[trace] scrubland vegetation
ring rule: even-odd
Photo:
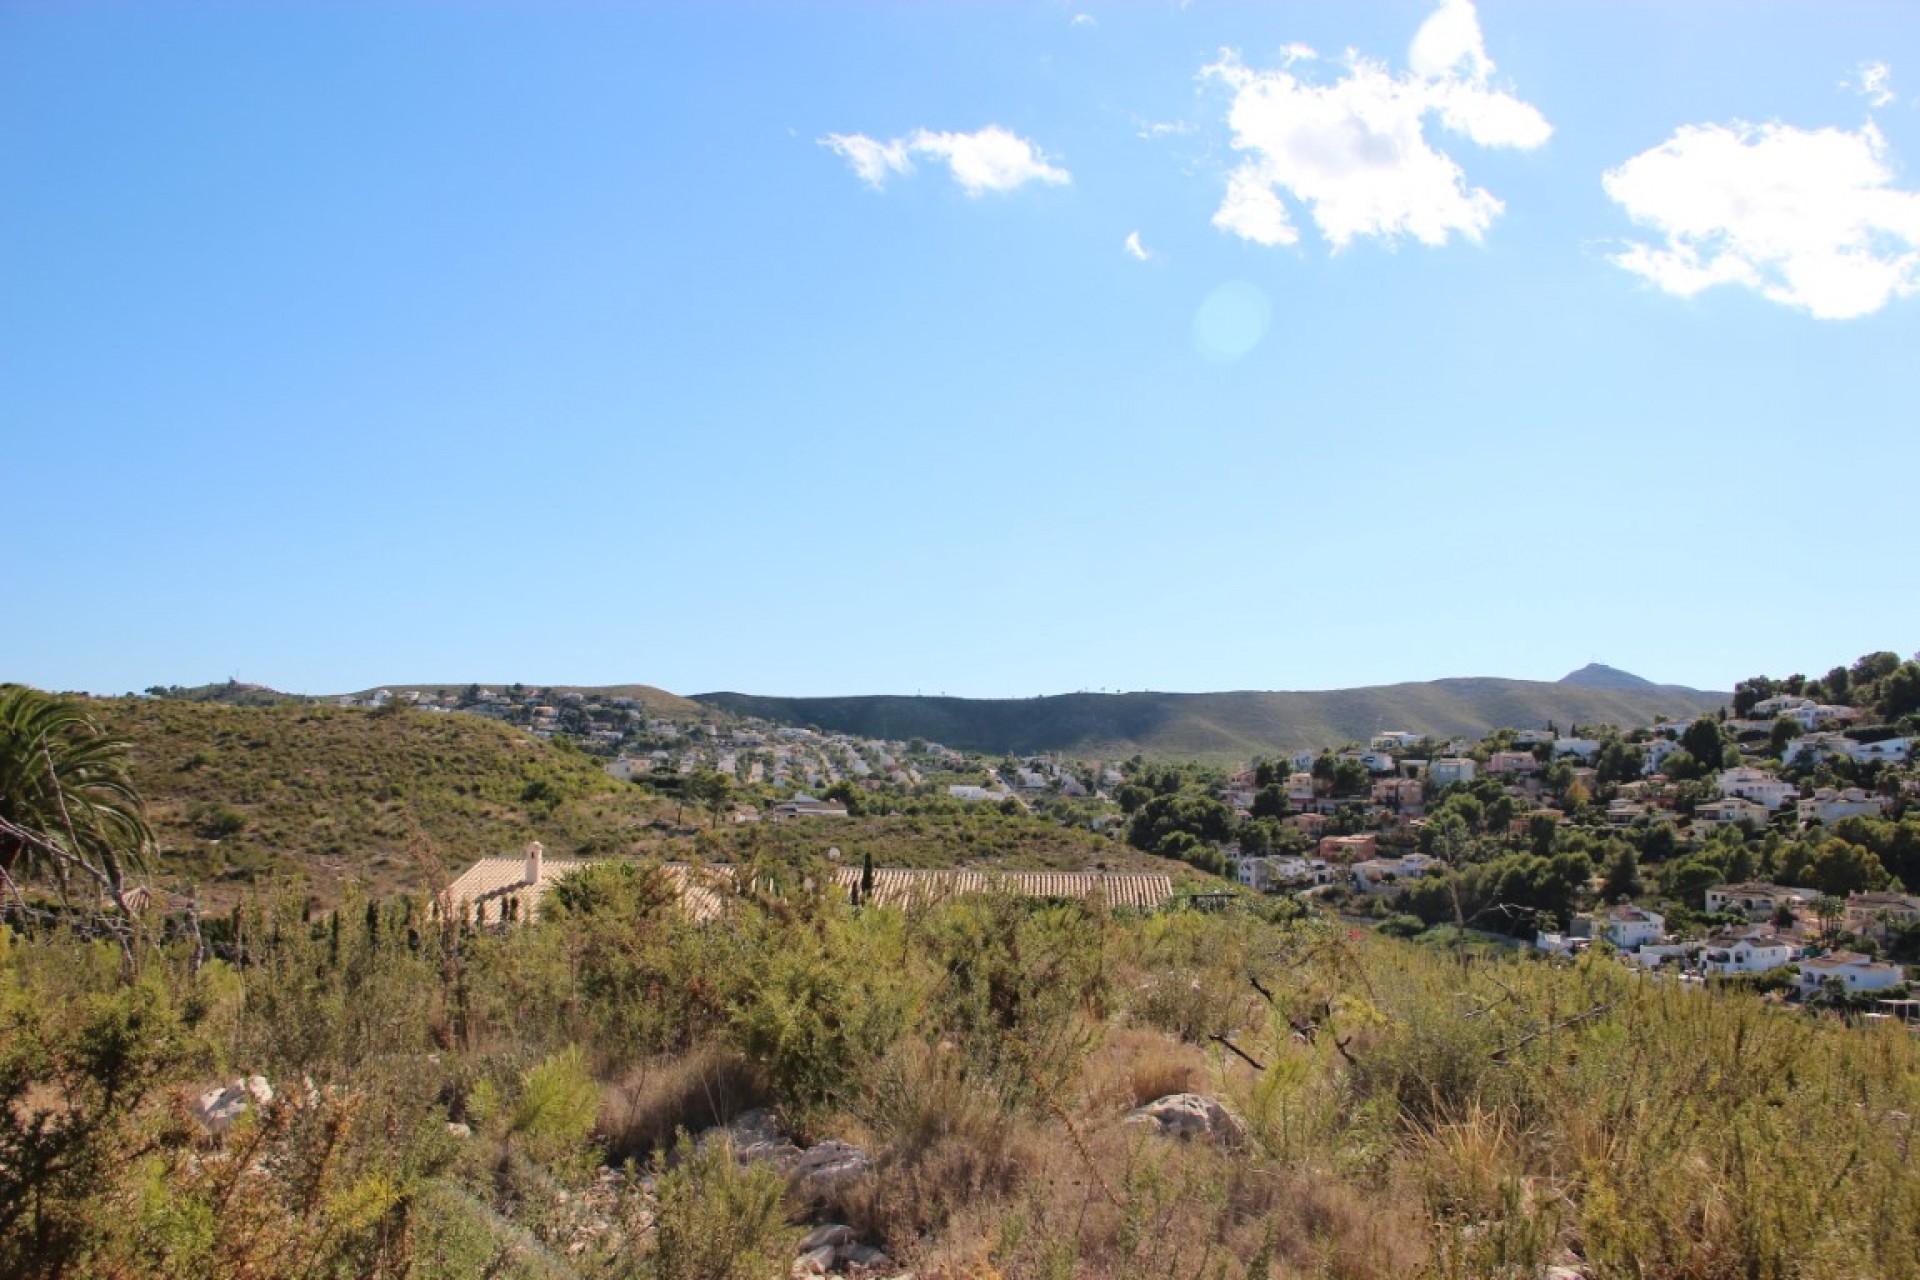
[[[172,882],[196,881],[205,900],[221,906],[252,889],[295,879],[301,890],[331,903],[351,881],[383,894],[432,884],[478,854],[516,848],[536,835],[560,853],[626,853],[649,839],[650,825],[674,813],[660,798],[606,776],[601,761],[562,743],[541,742],[511,727],[475,717],[413,713],[396,705],[392,714],[302,704],[240,707],[168,699],[96,699],[80,704],[108,736],[128,743],[129,771],[141,794],[164,858],[154,868]]]
[[[1909,1157],[1920,1096],[1920,1054],[1908,1032],[1786,1012],[1751,997],[1638,979],[1603,960],[1562,968],[1509,953],[1402,943],[1283,908],[1132,916],[1081,905],[980,897],[907,914],[810,896],[800,863],[767,866],[769,892],[735,899],[720,922],[693,923],[644,864],[613,863],[568,886],[538,925],[474,934],[399,899],[303,921],[297,904],[252,901],[215,933],[223,958],[196,959],[189,940],[123,951],[56,926],[0,934],[0,1274],[88,1276],[784,1276],[802,1225],[837,1220],[920,1276],[1534,1276],[1553,1263],[1597,1277],[1900,1277],[1920,1274],[1920,1176]],[[811,1197],[699,1133],[754,1106],[772,1106],[802,1139],[842,1138],[872,1154],[872,1171]],[[1245,1131],[1184,1143],[1123,1122],[1133,1106],[1187,1089],[1225,1100]],[[215,1135],[189,1109],[199,1091],[257,1072],[276,1092]]]

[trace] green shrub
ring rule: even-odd
[[[727,1140],[715,1140],[698,1147],[682,1133],[671,1169],[662,1165],[656,1188],[655,1253],[652,1260],[654,1280],[758,1280],[785,1274],[799,1233],[787,1225],[784,1209],[786,1182],[769,1164],[739,1165]]]

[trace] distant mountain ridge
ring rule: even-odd
[[[995,754],[1061,753],[1086,757],[1185,757],[1230,761],[1368,739],[1383,730],[1401,730],[1438,738],[1477,737],[1497,728],[1612,724],[1626,727],[1716,711],[1730,702],[1732,694],[1659,684],[1601,663],[1591,663],[1553,682],[1471,677],[1322,691],[1243,691],[1204,693],[1065,694],[1027,699],[981,699],[888,695],[785,697],[719,692],[682,697],[650,685],[552,686],[553,693],[576,692],[595,698],[633,697],[651,714],[679,717],[715,711],[872,738],[902,740],[921,738],[964,750]],[[194,700],[235,701],[307,700],[258,687],[232,684],[171,692]],[[467,685],[392,684],[383,687],[396,692],[462,691]]]
[[[1729,703],[1730,694],[1655,684],[1596,664],[1556,682],[1463,678],[1328,691],[1276,692],[1073,694],[1014,700],[879,695],[831,698],[782,698],[723,692],[695,695],[695,701],[722,711],[865,737],[896,739],[923,738],[968,751],[1020,754],[1055,752],[1092,756],[1146,755],[1241,759],[1368,739],[1384,730],[1402,730],[1438,738],[1477,737],[1497,728],[1613,724],[1625,727],[1709,713]]]

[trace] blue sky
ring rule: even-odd
[[[1920,8],[1905,3],[1273,3],[799,4],[0,4],[0,470],[10,514],[0,565],[11,603],[0,677],[96,693],[235,678],[317,693],[395,682],[653,683],[679,692],[1040,694],[1085,689],[1324,688],[1483,673],[1550,680],[1590,660],[1707,688],[1920,646],[1915,374],[1920,362]]]

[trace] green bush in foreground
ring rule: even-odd
[[[1907,1031],[1775,1008],[1746,990],[1683,990],[1594,958],[1564,967],[1497,950],[1407,943],[1309,916],[1277,923],[1243,912],[1126,915],[1080,905],[968,899],[907,912],[756,891],[711,925],[687,920],[639,869],[520,929],[481,933],[386,905],[302,923],[297,911],[248,906],[233,920],[246,962],[193,965],[187,943],[144,952],[134,979],[114,946],[50,931],[30,941],[0,930],[0,1274],[71,1276],[760,1276],[784,1273],[796,1228],[830,1216],[923,1276],[1508,1276],[1576,1264],[1595,1277],[1920,1278],[1920,1173],[1911,1156],[1920,1101],[1920,1052]],[[675,1141],[755,1105],[772,1105],[801,1141],[839,1137],[869,1151],[875,1171],[800,1203],[767,1166],[738,1167],[723,1140]],[[1159,1093],[1193,1089],[1219,1098],[1238,1119],[1231,1141],[1171,1143],[1122,1120]],[[271,1077],[277,1097],[212,1133],[190,1116],[198,1093],[256,1071]]]

